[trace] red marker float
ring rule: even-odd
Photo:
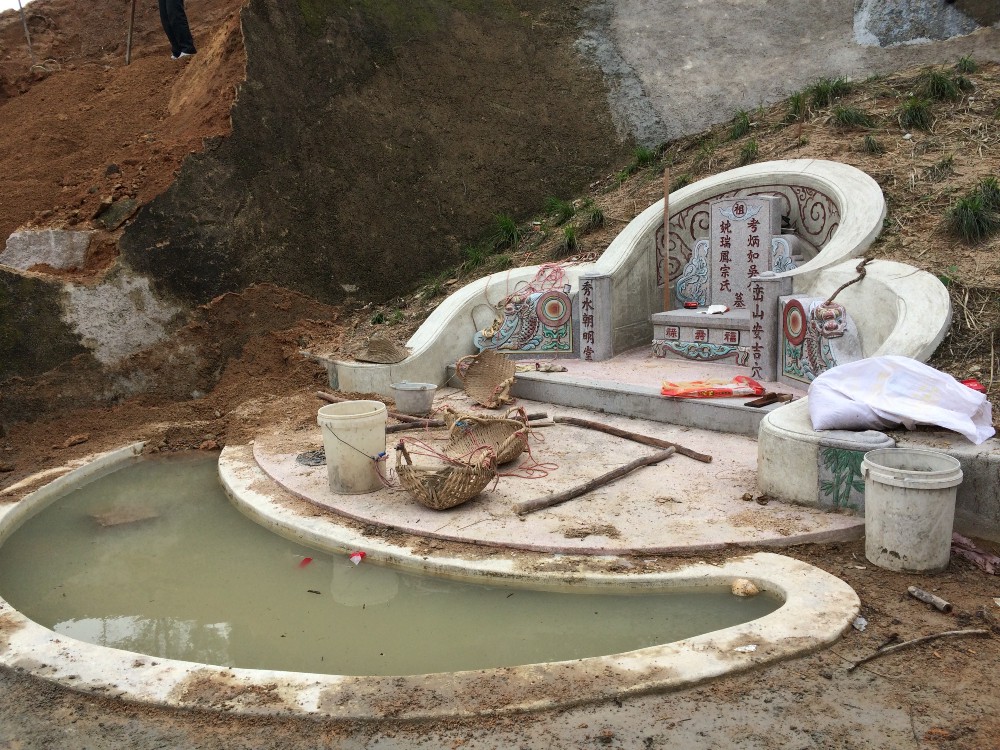
[[[366,556],[366,553],[363,551],[355,551],[350,553],[350,557],[349,558],[354,565],[358,565]]]
[[[300,562],[298,567],[303,568],[307,566],[312,562],[313,558],[309,557],[304,557]]]

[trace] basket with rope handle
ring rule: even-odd
[[[462,357],[456,363],[456,371],[466,393],[477,403],[487,408],[493,409],[512,402],[513,398],[509,392],[516,374],[516,364],[504,355],[486,348],[478,354]]]
[[[492,481],[497,477],[495,458],[485,450],[486,457],[474,463],[455,462],[439,466],[422,466],[414,465],[404,444],[401,440],[396,447],[396,472],[401,485],[424,506],[436,510],[444,510],[464,503],[476,496]]]
[[[498,465],[506,464],[516,459],[527,449],[529,428],[523,408],[510,409],[504,417],[496,416],[459,413],[447,407],[441,416],[450,429],[450,440],[442,449],[443,453],[453,459],[462,460],[484,446],[489,448]]]

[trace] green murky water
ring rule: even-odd
[[[249,521],[230,505],[219,483],[215,460],[187,458],[143,461],[100,478],[66,496],[24,524],[0,548],[0,595],[39,624],[76,639],[155,656],[228,666],[353,675],[410,674],[515,665],[610,654],[665,643],[758,618],[781,606],[778,600],[765,595],[743,600],[724,591],[633,595],[560,592],[484,586],[403,573],[366,562],[355,567],[346,555],[332,556],[289,542]]]

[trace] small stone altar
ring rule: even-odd
[[[654,332],[653,351],[658,356],[708,362],[724,362],[748,368],[752,378],[774,380],[777,368],[777,330],[775,326],[778,298],[791,292],[791,280],[777,274],[795,267],[791,244],[781,233],[781,201],[778,196],[760,195],[711,201],[709,209],[709,239],[699,239],[675,286],[675,299],[684,307],[651,315]]]

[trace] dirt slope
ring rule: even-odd
[[[204,0],[190,5],[190,18],[200,53],[189,62],[172,61],[155,4],[137,2],[131,64],[124,66],[127,31],[126,3],[41,0],[26,8],[36,63],[33,67],[18,14],[13,11],[0,14],[0,170],[0,237],[5,238],[17,228],[28,224],[45,227],[87,226],[105,198],[132,197],[145,204],[164,191],[174,180],[183,161],[191,152],[202,150],[204,140],[230,132],[229,112],[244,74],[245,60],[239,25],[239,0]],[[114,256],[113,236],[105,238],[89,263],[92,267],[104,265]]]

